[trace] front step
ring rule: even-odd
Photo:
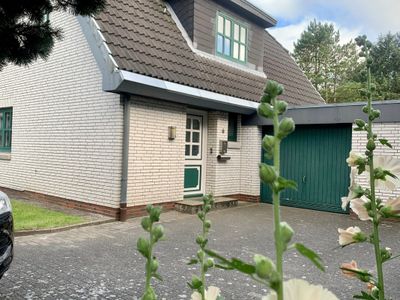
[[[176,210],[183,213],[194,214],[201,210],[203,203],[202,197],[198,197],[194,198],[186,199],[182,201],[180,201],[175,203],[175,210]],[[238,206],[238,200],[233,198],[225,197],[216,197],[215,200],[212,210],[216,209],[220,209],[233,207]]]

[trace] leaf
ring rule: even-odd
[[[278,183],[277,192],[279,192],[287,188],[297,190],[297,183],[295,181],[286,179],[282,177],[279,177],[278,179]]]
[[[191,265],[198,264],[199,263],[198,259],[192,258],[187,264],[187,265]]]
[[[374,297],[363,291],[361,291],[361,295],[354,295],[353,298],[356,299],[360,299],[373,300],[377,300]]]
[[[222,262],[226,264],[227,262],[229,265],[230,261],[229,260],[223,257],[217,253],[213,251],[208,249],[204,249],[204,252],[211,257],[215,258]]]
[[[293,245],[300,254],[307,258],[319,269],[324,272],[325,272],[325,268],[322,263],[323,263],[319,255],[314,252],[314,251],[299,243],[296,243]]]
[[[254,265],[249,264],[241,260],[236,258],[232,258],[231,265],[237,270],[243,273],[251,275],[252,274],[256,273],[256,269]]]
[[[390,148],[393,148],[391,144],[389,143],[387,139],[379,139],[379,141],[381,144],[386,146]]]
[[[152,276],[160,281],[163,281],[163,279],[161,275],[157,273],[153,273],[153,275]]]
[[[240,272],[247,274],[255,274],[256,270],[254,265],[249,264],[241,260],[236,258],[231,258],[233,259],[229,260],[225,258],[213,251],[208,249],[205,249],[206,254],[218,260],[219,262],[215,264],[215,267],[222,269],[228,270],[232,270],[234,269]]]

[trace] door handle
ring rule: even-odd
[[[306,182],[306,178],[305,174],[302,178],[302,182],[305,183]]]

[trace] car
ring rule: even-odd
[[[4,273],[8,270],[13,259],[14,249],[14,229],[12,209],[10,200],[8,196],[4,193],[0,191],[0,279],[3,277]]]

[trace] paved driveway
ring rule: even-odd
[[[135,251],[136,238],[142,233],[138,219],[123,223],[112,223],[41,236],[20,237],[16,239],[16,257],[12,267],[0,283],[0,299],[133,299],[140,296],[143,286],[144,261]],[[336,232],[338,226],[345,227],[356,224],[363,228],[368,224],[351,220],[349,216],[290,208],[283,208],[283,216],[296,230],[296,239],[321,252],[328,271],[324,275],[304,259],[293,252],[286,255],[285,268],[287,278],[304,278],[315,283],[323,284],[337,294],[340,299],[351,299],[352,293],[360,290],[362,284],[355,280],[344,279],[337,268],[341,262],[356,258],[363,268],[372,268],[373,264],[369,259],[372,249],[368,244],[357,245],[343,249],[337,249]],[[273,253],[273,245],[270,240],[272,236],[272,215],[271,206],[266,204],[256,204],[212,212],[209,217],[213,220],[213,229],[210,246],[227,255],[239,256],[244,259],[251,260],[254,253]],[[197,269],[185,264],[197,248],[193,241],[200,227],[196,217],[172,212],[163,215],[168,238],[158,246],[156,251],[161,263],[160,272],[165,277],[165,282],[156,284],[156,289],[161,299],[190,299],[190,292],[185,283]],[[221,288],[226,299],[258,299],[265,293],[265,289],[238,273],[213,270],[208,278],[208,282]],[[392,289],[392,299],[400,299],[400,291],[398,287],[400,275],[400,261],[396,260],[385,268],[387,285]],[[394,249],[400,249],[400,223],[383,225],[383,240]]]

